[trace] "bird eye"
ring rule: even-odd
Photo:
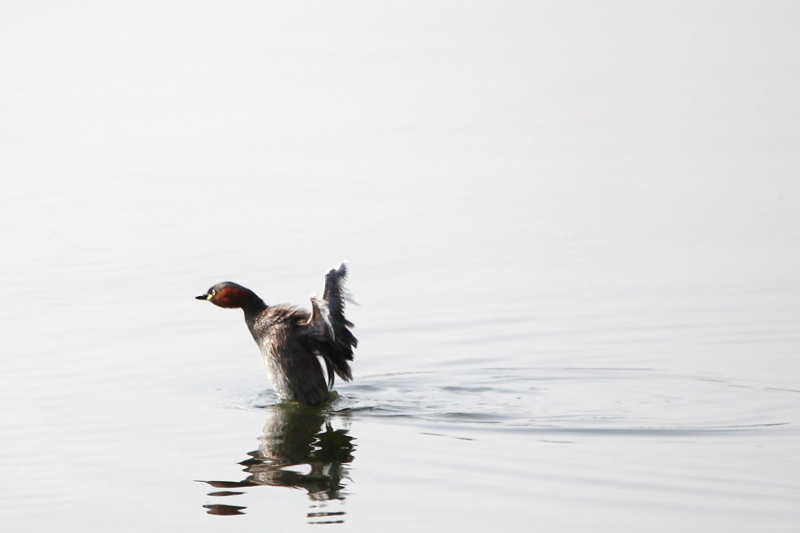
[[[208,291],[208,299],[209,299],[213,298],[216,293],[216,290],[212,289]]]

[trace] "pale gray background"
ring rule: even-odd
[[[256,290],[269,303],[306,303],[327,268],[347,258],[357,307],[349,308],[360,342],[353,385],[339,385],[345,404],[367,412],[344,421],[358,445],[342,510],[345,530],[487,530],[652,531],[663,530],[794,531],[800,521],[800,362],[800,8],[793,2],[425,2],[4,2],[0,4],[0,271],[5,287],[0,306],[0,521],[6,531],[304,530],[312,504],[302,491],[260,487],[226,503],[249,507],[243,517],[209,517],[201,505],[217,502],[196,479],[236,479],[268,416],[253,401],[268,386],[257,351],[238,314],[214,309],[191,299],[215,282],[231,278]],[[398,413],[399,419],[369,415],[371,409]]]

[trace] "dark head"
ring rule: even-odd
[[[217,284],[212,287],[203,295],[195,296],[199,300],[207,300],[220,307],[227,308],[241,308],[246,310],[265,306],[262,300],[252,291],[244,287],[232,282],[223,282]]]

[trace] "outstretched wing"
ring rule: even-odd
[[[352,379],[352,374],[349,363],[353,358],[353,350],[357,345],[357,340],[349,329],[353,324],[344,317],[345,299],[345,292],[344,285],[347,274],[347,266],[343,263],[337,268],[331,269],[326,275],[325,289],[322,298],[311,296],[311,304],[312,308],[308,323],[310,334],[308,338],[316,352],[324,359],[328,373],[329,388],[333,386],[335,371],[343,380],[348,381]]]
[[[339,323],[348,334],[347,326],[353,327],[353,324],[346,320],[344,316],[345,300],[345,292],[344,285],[347,275],[346,263],[342,263],[338,268],[331,269],[326,275],[326,282],[323,295],[323,299],[328,305],[334,323]]]

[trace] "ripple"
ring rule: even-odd
[[[800,391],[728,379],[718,376],[681,374],[647,368],[561,368],[551,367],[505,368],[490,367],[459,371],[430,371],[394,373],[360,377],[357,382],[341,385],[335,399],[327,408],[330,414],[397,420],[418,425],[498,431],[571,434],[626,435],[694,435],[763,430],[779,427],[795,427],[800,409]],[[233,408],[262,410],[279,402],[273,390],[258,392],[230,394],[225,401]]]
[[[660,435],[700,434],[752,430],[792,425],[800,404],[800,392],[708,376],[679,374],[652,369],[620,368],[483,368],[460,372],[426,372],[380,375],[365,377],[343,389],[340,398],[332,407],[337,412],[360,412],[363,416],[390,417],[424,423],[458,424],[487,429],[543,432]]]

